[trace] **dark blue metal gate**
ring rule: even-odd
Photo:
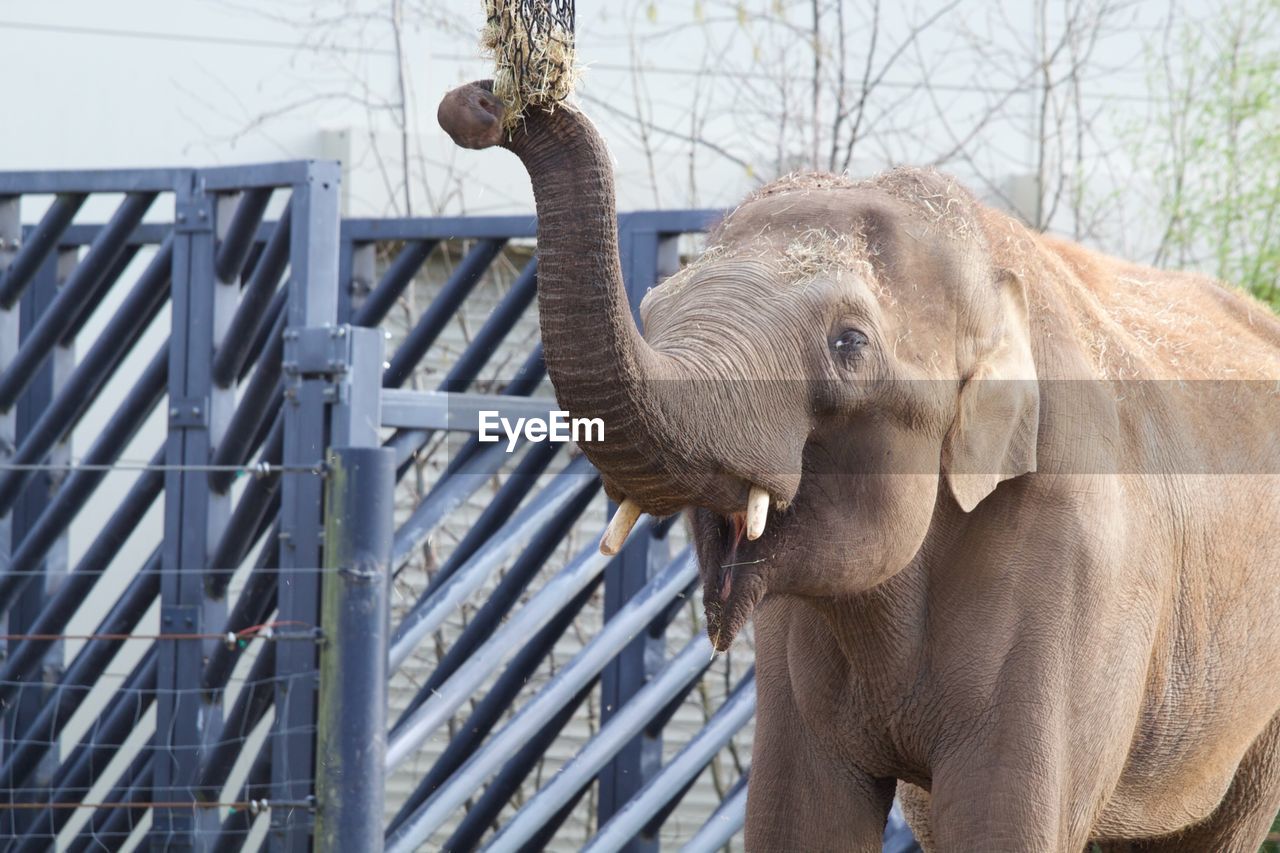
[[[292,163],[260,167],[72,173],[0,173],[0,591],[6,622],[6,655],[0,673],[4,717],[2,826],[10,849],[115,849],[145,832],[156,849],[240,849],[261,813],[272,849],[309,849],[312,825],[324,461],[327,447],[378,443],[377,423],[351,416],[364,388],[377,385],[382,339],[371,331],[342,337],[343,360],[324,359],[336,346],[339,170],[335,163]],[[105,225],[78,224],[78,211],[114,205]],[[277,223],[262,224],[272,205],[281,211]]]
[[[479,411],[544,416],[553,408],[536,335],[535,221],[529,217],[341,221],[337,164],[290,163],[259,167],[0,175],[0,608],[5,614],[1,829],[11,849],[116,849],[145,838],[154,849],[289,850],[394,849],[527,849],[569,837],[596,850],[654,850],[663,836],[699,851],[719,848],[741,828],[747,769],[734,744],[755,711],[750,667],[715,661],[691,604],[697,572],[677,521],[642,519],[618,558],[601,556],[596,545],[608,515],[594,470],[565,443],[479,442]],[[678,239],[708,226],[713,210],[620,215],[624,276],[633,300],[679,266]],[[710,763],[717,795],[663,832]],[[392,622],[387,615],[388,572],[395,578]],[[383,799],[387,779],[410,781]]]

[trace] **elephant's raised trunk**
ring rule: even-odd
[[[633,322],[620,268],[612,168],[604,142],[584,115],[562,104],[552,112],[532,107],[510,136],[503,130],[502,107],[487,81],[462,86],[446,95],[437,113],[441,125],[459,145],[472,148],[504,146],[521,158],[532,180],[538,216],[538,300],[546,363],[560,405],[574,417],[600,418],[605,424],[605,441],[590,443],[582,449],[605,476],[606,485],[613,498],[629,497],[647,512],[666,515],[705,498],[712,482],[721,478],[689,456],[675,406],[662,404],[674,396],[657,393],[658,384],[677,375],[669,359],[645,343]]]

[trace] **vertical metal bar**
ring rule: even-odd
[[[661,766],[662,739],[649,732],[641,732],[617,754],[599,774],[599,820],[602,825],[633,796]],[[656,283],[660,274],[671,272],[678,263],[674,241],[662,239],[658,232],[631,227],[625,218],[620,223],[620,251],[624,280],[633,311],[637,312],[644,293]],[[636,638],[601,674],[602,726],[618,713],[621,707],[648,682],[664,657],[664,638],[645,632]],[[666,562],[666,554],[653,547],[653,538],[646,536],[630,543],[605,572],[604,615],[606,622],[628,602]],[[657,840],[635,840],[627,848],[628,853],[657,853]]]
[[[291,276],[286,325],[294,328],[319,327],[336,322],[339,225],[339,166],[335,163],[315,162],[308,165],[307,178],[293,189],[290,258]],[[314,728],[316,720],[316,649],[310,644],[298,642],[285,644],[277,652],[276,712],[271,736],[272,800],[302,802],[311,796],[314,771]],[[322,528],[322,478],[310,473],[285,473],[281,483],[280,580],[278,594],[278,618],[315,626],[319,617],[319,577],[315,569],[320,566]],[[283,463],[290,468],[310,468],[322,461],[327,439],[325,414],[329,384],[322,376],[290,376],[283,421]],[[272,853],[302,853],[311,847],[311,815],[302,809],[272,809],[268,845]]]
[[[4,283],[13,272],[22,235],[21,220],[21,196],[3,194],[0,198],[0,283]],[[17,354],[21,329],[21,308],[14,305],[22,288],[0,287],[0,293],[10,294],[11,299],[0,299],[0,376],[6,374]],[[18,412],[11,410],[0,412],[0,463],[10,463],[18,446],[17,425]],[[14,512],[0,511],[0,565],[11,565],[13,551],[21,534],[14,530]],[[0,760],[7,761],[10,753],[8,738],[0,735]],[[6,632],[13,629],[12,619],[0,608],[0,623]],[[0,820],[0,832],[8,833],[11,829],[9,817]],[[0,727],[7,731],[8,721],[0,717]],[[6,657],[13,644],[6,643]]]
[[[21,235],[21,197],[5,195],[0,197],[0,275],[6,275],[11,269]],[[0,301],[0,376],[7,372],[17,352],[21,318],[19,309]],[[17,412],[0,410],[0,462],[10,462],[17,448],[16,424]],[[13,547],[18,543],[13,541],[13,512],[0,512],[0,565],[11,565]],[[8,758],[7,744],[0,737],[0,761]],[[9,619],[0,611],[0,625],[9,630]]]
[[[228,418],[234,392],[215,389],[211,376],[211,360],[219,336],[225,333],[237,293],[234,287],[215,283],[215,221],[227,212],[226,204],[215,206],[214,196],[205,192],[198,173],[183,173],[176,188],[177,232],[175,236],[169,381],[170,427],[167,458],[164,555],[164,571],[161,584],[161,634],[186,634],[217,631],[225,624],[225,601],[206,599],[204,585],[205,567],[211,542],[216,542],[229,514],[229,497],[211,495],[206,474],[185,467],[207,465]],[[157,728],[158,746],[167,752],[166,760],[156,765],[155,794],[158,802],[193,803],[201,751],[221,733],[221,700],[202,691],[201,670],[215,640],[172,639],[159,642]],[[202,850],[219,826],[217,815],[205,810],[185,807],[155,810],[150,845],[157,850]]]
[[[67,534],[65,528],[46,551],[44,559],[30,569],[37,574],[28,577],[24,592],[16,598],[9,612],[9,633],[30,631],[67,568]],[[65,380],[73,365],[74,355],[70,347],[56,346],[51,357],[41,364],[17,405],[17,439],[20,447],[55,397],[57,386]],[[44,653],[45,671],[18,692],[14,706],[7,717],[5,754],[28,736],[27,730],[43,711],[48,692],[47,678],[56,682],[62,647],[56,642]],[[59,285],[74,268],[77,260],[75,250],[64,250],[43,264],[19,302],[23,336],[34,327],[56,298]],[[48,472],[40,472],[14,505],[14,539],[25,538],[36,525],[49,503],[56,481]],[[28,787],[48,785],[57,762],[47,755],[30,779]],[[53,464],[64,464],[69,461],[69,442],[63,441],[54,447],[49,459]],[[11,828],[20,833],[30,824],[31,812],[13,811]],[[13,780],[4,780],[9,787],[17,787]]]
[[[339,447],[330,452],[326,504],[325,571],[322,614],[325,643],[321,650],[318,730],[316,850],[328,853],[359,850],[376,853],[382,849],[384,797],[383,779],[386,744],[386,662],[387,658],[389,566],[393,530],[395,471],[393,451],[378,447]]]
[[[360,254],[360,263],[366,274],[372,269],[372,260],[369,252],[357,251],[344,224],[340,229],[339,263],[338,272],[339,290],[336,318],[339,323],[349,323],[353,314],[353,304],[356,299],[362,299],[367,292],[369,278],[365,279],[358,292],[355,278],[356,256]]]

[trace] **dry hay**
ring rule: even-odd
[[[758,188],[749,195],[743,204],[780,194],[801,191],[856,188],[861,185],[844,173],[839,174],[811,171],[795,171],[782,176]]]
[[[932,226],[939,228],[944,235],[959,240],[979,235],[981,231],[974,214],[976,203],[972,194],[951,176],[930,168],[899,167],[864,182],[859,186],[878,190],[916,210]]]
[[[495,60],[494,93],[504,105],[504,125],[509,132],[519,123],[527,106],[534,106],[549,110],[569,96],[575,85],[578,71],[575,65],[573,22],[573,3],[569,0],[485,0],[486,24],[481,38],[482,49]]]
[[[855,272],[870,284],[875,280],[874,270],[870,258],[870,251],[865,235],[859,232],[850,234],[832,232],[826,229],[815,228],[803,231],[794,237],[784,248],[781,255],[781,262],[784,276],[791,281],[802,281],[841,271]]]

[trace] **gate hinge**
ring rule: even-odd
[[[171,401],[169,412],[169,425],[171,429],[206,429],[208,425],[208,398],[181,398]]]

